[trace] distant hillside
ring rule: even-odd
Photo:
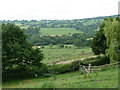
[[[115,15],[111,16],[105,16],[99,17],[89,18],[81,19],[65,20],[33,20],[27,21],[29,20],[20,20],[8,21],[10,20],[4,21],[0,21],[0,23],[13,23],[19,26],[24,29],[24,31],[28,36],[28,40],[33,42],[35,43],[40,42],[39,36],[49,35],[52,36],[62,36],[64,35],[71,36],[75,33],[81,33],[81,32],[86,35],[86,38],[92,38],[95,34],[98,29],[99,31],[99,27],[101,23],[102,23],[105,18],[116,17],[118,17],[118,15]],[[43,40],[42,38],[41,40]]]
[[[77,30],[73,28],[41,28],[40,30],[40,34],[43,35],[57,36],[57,35],[61,36],[62,35],[71,35],[75,33],[83,33],[79,30]]]
[[[112,16],[105,16],[99,17],[89,18],[81,19],[65,20],[32,20],[28,21],[26,20],[22,20],[18,21],[20,20],[8,21],[10,20],[6,21],[0,21],[0,23],[14,23],[22,28],[26,29],[29,28],[33,27],[42,28],[76,28],[74,29],[79,30],[85,33],[88,33],[88,37],[90,37],[94,35],[95,31],[98,30],[99,26],[102,22],[104,18],[115,17],[119,16],[118,15],[114,15]],[[93,34],[91,35],[89,36],[89,34]]]

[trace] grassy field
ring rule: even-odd
[[[114,67],[108,67],[110,68],[97,69],[92,72],[93,73],[87,74],[80,74],[80,72],[78,71],[64,74],[56,75],[53,76],[48,78],[37,77],[37,78],[21,80],[17,80],[5,82],[3,82],[3,88],[117,88],[118,86],[118,68],[116,67],[112,68]]]
[[[43,61],[43,63],[51,63],[59,61],[63,61],[72,60],[85,57],[92,56],[93,55],[92,51],[90,47],[87,47],[79,49],[76,48],[72,45],[68,45],[66,46],[71,46],[71,48],[58,48],[57,44],[56,46],[55,44],[51,49],[49,46],[45,46],[45,47],[46,48],[42,49],[44,54],[44,58],[45,57]]]
[[[83,33],[79,30],[77,30],[73,28],[41,28],[40,31],[41,35],[72,35],[74,33]]]

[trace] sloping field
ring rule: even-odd
[[[3,82],[3,88],[117,88],[118,86],[118,68],[116,67],[111,67],[107,68],[99,69],[89,74],[81,74],[79,71],[75,72],[67,73],[65,74],[55,75],[48,78],[44,78],[40,77],[31,79],[21,80],[16,80],[7,82]]]
[[[57,35],[72,35],[74,33],[83,33],[79,30],[77,30],[73,28],[41,28],[40,31],[41,35],[52,35],[50,36],[54,35],[52,36]]]

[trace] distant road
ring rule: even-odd
[[[66,61],[61,61],[50,63],[48,65],[61,64],[69,63],[80,60],[83,60],[87,58],[98,57],[96,56],[92,56],[88,57],[82,58],[72,60]]]

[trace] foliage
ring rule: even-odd
[[[92,73],[88,74],[81,74],[80,71],[73,72],[57,75],[47,78],[40,77],[31,79],[17,80],[7,82],[3,82],[2,84],[4,89],[5,88],[40,88],[44,87],[45,89],[49,88],[47,89],[55,88],[53,89],[60,88],[72,88],[72,90],[74,90],[73,88],[101,88],[101,89],[106,88],[118,88],[119,85],[118,80],[118,67],[112,66],[110,67],[106,67],[108,68],[103,67],[98,69],[99,68],[94,69],[94,71]]]
[[[105,52],[107,48],[106,42],[106,38],[103,32],[105,24],[103,22],[100,26],[99,32],[98,30],[95,36],[94,36],[92,41],[91,44],[92,51],[93,51],[95,55],[105,54]]]
[[[30,27],[28,28],[23,30],[24,32],[27,36],[27,41],[33,45],[38,44],[36,45],[41,45],[38,43],[39,41],[38,37],[39,39],[40,37],[40,27]]]
[[[115,18],[111,17],[112,18],[106,19],[104,20],[100,27],[100,29],[96,34],[96,35],[93,39],[92,44],[91,46],[94,53],[98,55],[101,54],[105,54],[109,57],[111,62],[116,62],[120,61],[120,36],[119,27],[120,29],[119,17]]]
[[[41,66],[41,62],[43,58],[43,54],[41,50],[37,49],[33,49],[31,45],[28,43],[26,39],[27,39],[26,35],[23,32],[20,28],[20,27],[17,26],[13,24],[2,24],[2,34],[3,38],[1,39],[3,39],[2,46],[3,47],[2,50],[3,51],[2,56],[2,65],[3,71],[22,71],[20,70],[26,71],[28,66],[39,67]]]
[[[120,25],[118,17],[116,18],[111,18],[107,20],[104,20],[105,25],[104,32],[105,35],[107,40],[106,39],[107,43],[106,41],[108,49],[106,51],[106,55],[110,58],[111,62],[116,62],[120,61],[120,30],[119,32]]]
[[[76,46],[78,48],[82,47],[82,41],[78,39],[73,41],[75,42],[73,43],[75,47]]]
[[[64,48],[64,44],[60,44],[60,46],[59,44],[60,48]]]
[[[104,56],[98,56],[94,58],[85,59],[84,61],[80,61],[80,63],[84,65],[88,65],[90,62],[92,66],[97,66],[101,65],[108,64],[110,63],[110,59],[108,57]]]
[[[109,57],[108,59],[106,56],[99,56],[97,57],[85,59],[82,61],[75,61],[71,63],[66,64],[54,65],[53,65],[49,67],[49,71],[55,72],[53,73],[56,74],[61,74],[69,72],[73,72],[74,71],[79,70],[80,65],[88,66],[90,64],[93,66],[98,66],[108,64],[110,63]]]

